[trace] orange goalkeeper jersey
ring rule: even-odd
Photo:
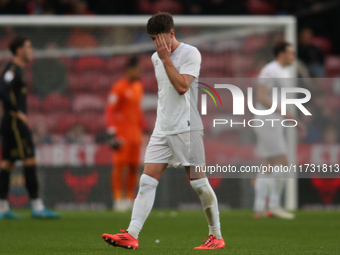
[[[108,99],[105,115],[106,122],[107,128],[114,128],[118,137],[121,137],[128,141],[141,141],[142,130],[146,127],[146,123],[144,119],[141,106],[143,94],[143,89],[142,85],[140,81],[135,81],[131,83],[128,79],[122,78],[115,83],[112,87],[109,94]]]

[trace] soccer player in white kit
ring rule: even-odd
[[[175,37],[174,22],[171,14],[161,12],[148,19],[147,30],[157,50],[152,56],[152,60],[158,85],[158,98],[157,117],[155,127],[146,150],[144,171],[140,179],[139,191],[134,203],[131,221],[127,230],[115,235],[103,234],[102,238],[111,245],[131,249],[138,249],[138,236],[153,206],[156,190],[159,180],[167,166],[184,166],[189,176],[191,185],[200,198],[209,225],[209,236],[202,245],[194,249],[219,249],[224,248],[225,244],[221,234],[217,198],[204,172],[194,176],[190,176],[190,166],[205,166],[205,157],[203,139],[203,125],[197,109],[197,102],[198,94],[197,83],[200,71],[201,59],[200,52],[194,46],[178,42]]]
[[[280,123],[283,118],[296,120],[298,123],[297,127],[300,134],[305,135],[305,126],[297,117],[287,110],[287,114],[283,117],[281,114],[280,102],[278,106],[275,112],[269,116],[256,116],[257,119],[263,119],[264,126],[254,129],[257,139],[257,145],[258,153],[262,160],[262,165],[269,165],[277,168],[281,165],[285,166],[288,164],[287,157],[286,144],[284,134],[284,129]],[[258,84],[256,93],[257,109],[262,110],[271,108],[272,104],[272,87],[276,87],[280,88],[289,84],[288,78],[293,78],[290,73],[287,67],[292,64],[295,59],[295,50],[288,42],[281,42],[274,47],[274,54],[275,60],[264,66],[259,75]],[[294,219],[294,214],[284,210],[281,206],[280,202],[285,181],[282,172],[278,171],[273,171],[270,173],[258,173],[255,184],[254,218],[273,216],[288,219]],[[280,121],[273,122],[264,121],[266,119],[279,119]],[[266,203],[268,197],[268,205],[269,211],[266,211]],[[280,98],[280,91],[278,88],[278,98]]]

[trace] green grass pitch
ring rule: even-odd
[[[26,218],[20,221],[8,220],[0,220],[0,255],[16,255],[27,254],[32,255],[75,254],[79,255],[104,254],[186,254],[240,254],[244,255],[251,254],[271,255],[278,254],[292,254],[296,255],[303,254],[340,254],[340,212],[298,212],[296,219],[291,221],[276,219],[267,219],[253,220],[251,212],[235,210],[221,212],[222,231],[227,246],[223,250],[205,251],[193,250],[193,247],[201,244],[208,235],[207,225],[202,211],[178,211],[154,210],[147,220],[139,239],[139,250],[128,250],[108,246],[101,238],[101,234],[105,232],[112,233],[117,233],[120,228],[126,228],[130,218],[130,213],[115,213],[110,211],[100,212],[61,212],[63,219],[55,220],[36,220],[29,218],[29,211],[16,211]],[[159,243],[154,242],[159,239]]]

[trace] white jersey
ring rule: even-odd
[[[292,78],[288,68],[286,67],[281,66],[278,62],[274,60],[264,66],[260,72],[258,79],[258,84],[267,86],[268,88],[277,87],[278,89],[278,104],[280,107],[281,101],[281,97],[280,88],[289,86],[290,80],[285,78]],[[256,109],[260,110],[269,109],[260,103],[256,104]],[[281,115],[277,113],[274,113],[274,115],[278,115],[281,119]],[[272,97],[272,91],[269,92],[269,96]],[[268,117],[270,116],[266,116],[264,117]]]
[[[278,62],[274,60],[269,63],[262,68],[259,75],[259,78],[292,78],[289,71],[287,67],[282,67]]]
[[[158,135],[166,135],[177,134],[194,130],[203,130],[203,125],[197,109],[198,91],[198,80],[201,62],[201,56],[197,48],[187,44],[181,43],[171,54],[170,58],[175,68],[179,74],[187,74],[195,77],[188,91],[183,95],[179,95],[175,88],[171,83],[161,60],[156,51],[152,56],[152,62],[154,66],[156,79],[158,84],[158,96],[157,117],[155,127],[153,134]]]

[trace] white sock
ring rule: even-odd
[[[9,211],[10,209],[8,200],[0,199],[0,213],[3,213]]]
[[[284,183],[285,179],[283,178],[282,177],[282,173],[280,172],[274,172],[270,174],[272,175],[270,179],[270,189],[269,204],[269,208],[272,209],[276,209],[280,207],[281,205],[281,199]]]
[[[254,189],[255,193],[254,206],[254,213],[258,213],[261,214],[265,212],[266,208],[266,200],[269,193],[269,183],[271,182],[271,178],[264,176],[264,174],[260,173],[258,173],[255,182]]]
[[[33,209],[37,211],[42,211],[45,207],[43,202],[41,198],[36,198],[38,199],[32,199],[31,202],[32,209]]]
[[[158,180],[146,174],[142,174],[140,180],[140,184],[138,193],[133,206],[131,221],[129,226],[127,230],[130,235],[137,239],[145,221],[150,213],[154,203],[155,198],[156,188],[158,184]]]
[[[220,224],[218,205],[216,196],[207,178],[203,178],[196,180],[190,181],[190,183],[193,188],[197,193],[200,199],[208,222],[209,228],[209,235],[212,235],[219,239],[222,239]]]

